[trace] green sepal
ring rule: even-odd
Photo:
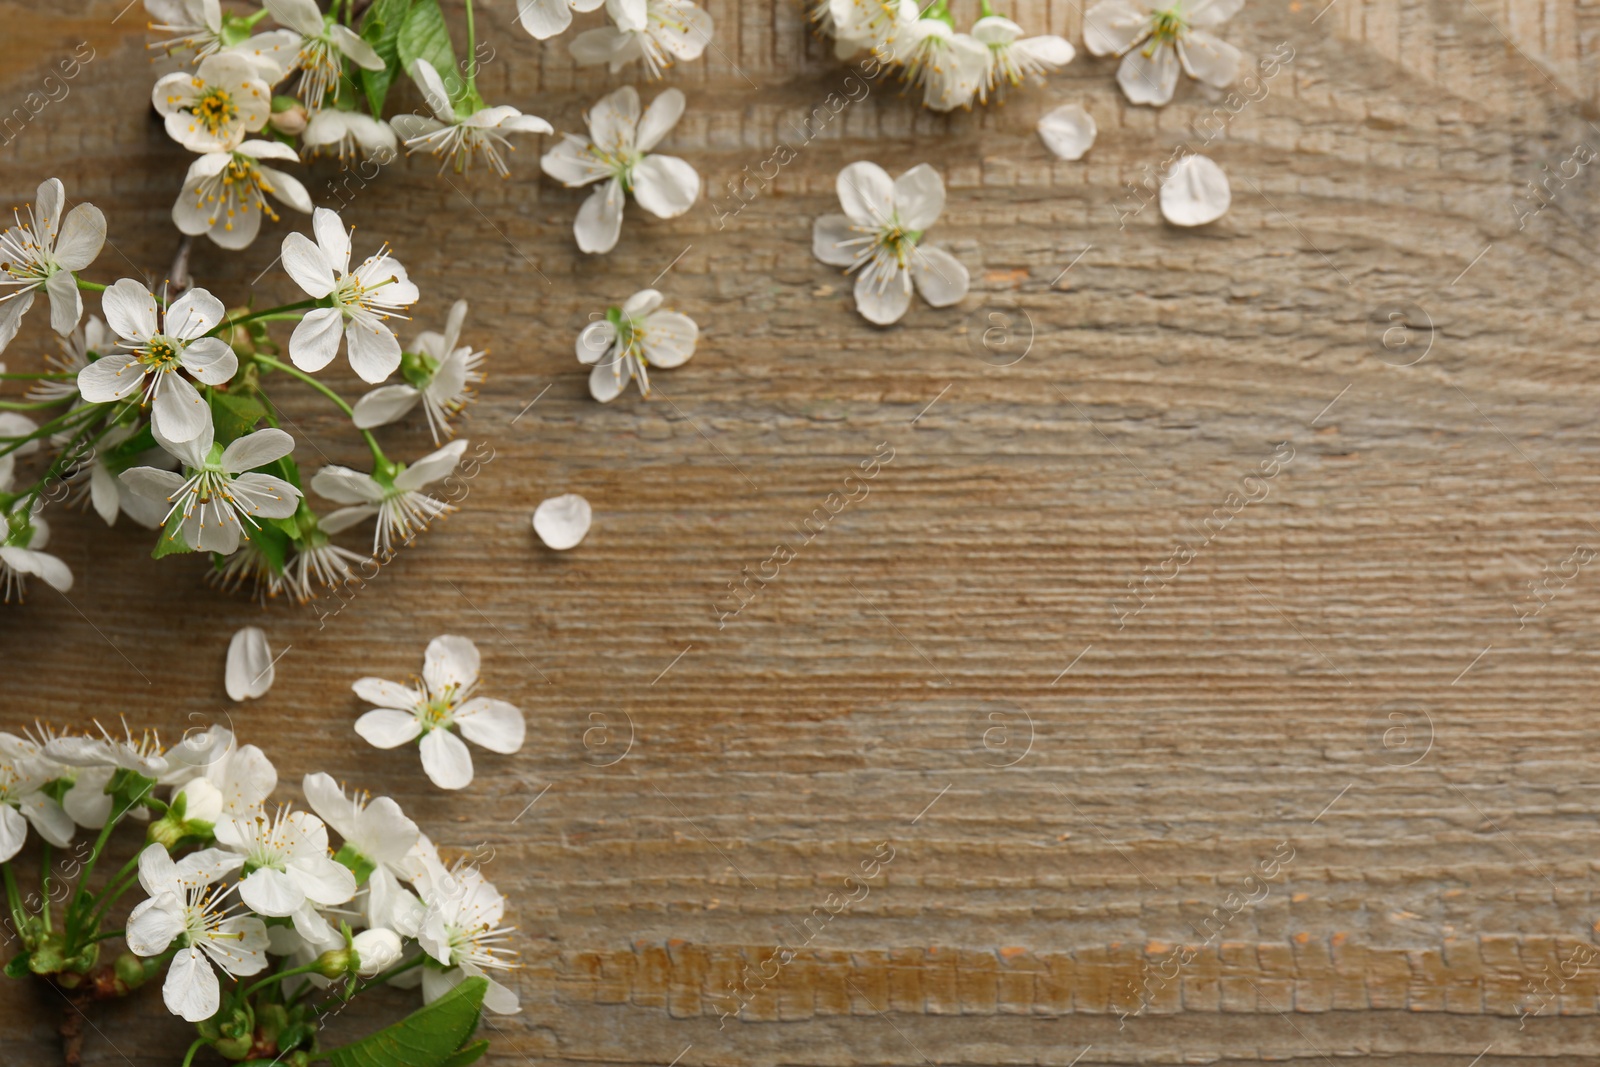
[[[30,973],[30,953],[23,951],[12,957],[6,964],[4,968],[5,976],[13,979],[25,977]]]
[[[170,555],[186,553],[194,551],[186,542],[181,533],[183,518],[181,512],[175,512],[162,529],[156,545],[151,554],[152,559],[160,559]]]
[[[358,886],[365,883],[377,866],[349,843],[345,842],[333,857],[335,861],[347,867],[355,876]]]

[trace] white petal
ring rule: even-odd
[[[532,518],[533,528],[541,540],[549,547],[558,551],[570,549],[582,541],[590,527],[592,515],[591,507],[585,498],[577,494],[566,494],[544,500],[536,509]]]
[[[1241,55],[1236,47],[1202,30],[1192,30],[1186,37],[1178,42],[1177,49],[1183,68],[1190,76],[1214,87],[1221,88],[1232,84],[1238,73]]]
[[[338,308],[318,308],[307,313],[295,327],[290,339],[290,359],[298,369],[310,372],[320,371],[332,361],[338,352],[343,316]]]
[[[102,309],[107,323],[119,338],[137,342],[145,342],[158,331],[157,303],[153,295],[138,281],[124,277],[113,284],[102,293]]]
[[[591,154],[587,140],[566,134],[562,140],[541,157],[541,167],[546,174],[570,187],[578,187],[602,180],[610,175],[610,168]]]
[[[328,27],[329,34],[340,51],[358,66],[367,70],[380,71],[385,69],[385,62],[370,45],[349,28],[336,22]]]
[[[262,0],[263,5],[268,11],[273,20],[281,25],[294,30],[305,36],[313,37],[321,35],[324,25],[323,15],[314,0]]]
[[[430,693],[437,696],[448,686],[454,686],[458,692],[474,684],[478,680],[481,660],[479,652],[471,640],[457,635],[445,635],[434,638],[426,648],[423,676]]]
[[[282,171],[262,165],[259,169],[261,174],[270,184],[272,195],[282,203],[300,212],[310,214],[314,209],[313,202],[304,184],[298,179]],[[253,211],[250,215],[255,216],[259,227],[259,213]]]
[[[879,325],[889,325],[899,320],[909,308],[911,293],[909,285],[903,284],[905,276],[898,273],[880,290],[874,279],[863,271],[857,278],[854,291],[858,311],[869,321]]]
[[[357,428],[368,429],[389,424],[399,420],[415,406],[422,396],[421,392],[409,385],[398,384],[381,387],[364,394],[353,407],[353,421]]]
[[[50,275],[46,282],[46,290],[50,301],[52,330],[64,336],[71,334],[82,315],[82,299],[73,274],[61,269]]]
[[[1149,34],[1151,18],[1148,10],[1123,0],[1100,0],[1085,13],[1084,20],[1084,42],[1091,54],[1098,56],[1123,54]]]
[[[493,752],[508,754],[517,752],[524,742],[525,726],[522,711],[508,702],[490,698],[476,697],[466,702],[456,713],[456,724],[465,738]]]
[[[1226,176],[1220,167],[1207,157],[1191,154],[1177,160],[1163,178],[1160,193],[1160,206],[1163,216],[1171,223],[1182,226],[1199,226],[1214,221],[1227,212],[1231,202],[1231,190]]]
[[[419,58],[413,63],[412,74],[429,107],[439,119],[446,123],[456,123],[456,115],[450,101],[450,95],[438,73],[429,61],[423,58]]]
[[[912,231],[925,230],[936,222],[942,211],[945,200],[944,184],[938,172],[928,164],[920,164],[894,181],[894,202],[895,210],[903,226]]]
[[[239,629],[231,639],[226,661],[225,686],[228,696],[236,702],[258,698],[269,690],[275,678],[274,662],[263,631],[259,627],[250,626]]]
[[[348,902],[358,890],[353,871],[324,854],[294,860],[290,866],[291,875],[310,901],[326,906]]]
[[[1040,118],[1037,128],[1040,137],[1051,152],[1061,159],[1071,161],[1080,160],[1093,144],[1097,133],[1095,122],[1081,104],[1073,103],[1060,106]]]
[[[104,243],[106,232],[106,222],[100,209],[89,204],[79,204],[68,213],[59,235],[54,256],[56,263],[67,270],[78,271],[90,265],[98,255]]]
[[[296,881],[287,874],[272,868],[263,867],[256,870],[238,882],[238,891],[241,898],[250,909],[261,915],[271,917],[286,917],[293,914],[305,901],[305,894]]]
[[[415,462],[395,477],[394,483],[397,488],[408,490],[421,489],[447,476],[455,470],[467,446],[467,441],[457,440],[445,445]]]
[[[180,364],[200,381],[210,385],[222,385],[227,383],[237,371],[238,363],[236,354],[227,343],[216,337],[203,337],[187,343],[180,357]]]
[[[179,951],[170,962],[163,986],[163,1001],[168,1010],[189,1022],[201,1022],[216,1014],[220,1000],[219,983],[214,969],[197,947],[191,946]]]
[[[635,143],[636,150],[642,153],[651,151],[679,121],[686,107],[686,99],[682,91],[676,88],[668,88],[655,97],[644,113],[639,123]]]
[[[591,371],[588,382],[592,398],[602,403],[610,402],[620,395],[629,379],[623,372],[623,360],[613,359],[596,365]]]
[[[422,698],[420,693],[408,687],[376,677],[365,677],[353,683],[353,690],[361,699],[381,708],[408,710],[414,707]]]
[[[917,290],[932,307],[945,307],[957,303],[966,295],[969,285],[969,276],[965,266],[943,249],[918,247],[910,258],[909,270]]]
[[[465,788],[471,783],[473,776],[471,756],[465,744],[452,733],[444,729],[434,729],[421,740],[420,751],[424,771],[432,782],[440,788],[453,790]]]
[[[620,180],[613,178],[593,192],[580,208],[574,223],[574,235],[581,251],[592,254],[603,254],[612,250],[618,241],[623,215],[624,194]]]
[[[284,268],[291,277],[308,295],[320,299],[332,292],[336,284],[334,275],[327,258],[318,246],[303,234],[296,232],[285,236],[282,246],[282,261]]]
[[[617,336],[616,326],[608,320],[600,319],[591,322],[580,331],[576,344],[576,353],[580,362],[586,365],[592,365],[600,361],[610,349]]]
[[[345,329],[350,365],[362,380],[370,384],[380,383],[389,377],[400,365],[402,354],[400,343],[391,330],[381,322],[367,323],[353,319]]]
[[[1230,19],[1242,8],[1244,0],[1197,0],[1187,11],[1186,19],[1191,27],[1213,28]]]
[[[1179,65],[1175,48],[1164,44],[1156,47],[1151,56],[1146,57],[1142,51],[1133,51],[1126,54],[1119,65],[1117,79],[1127,99],[1132,103],[1163,106],[1171,101],[1177,84]]]
[[[560,35],[570,26],[572,19],[571,8],[567,0],[518,0],[518,14],[522,27],[537,40],[544,40]]]
[[[237,474],[259,468],[291,454],[295,446],[293,438],[283,430],[269,426],[238,438],[227,446],[220,458],[219,463],[223,470],[231,474]]]
[[[383,499],[384,492],[374,481],[370,475],[340,466],[328,466],[320,469],[312,479],[311,488],[319,495],[336,503],[351,505],[362,505],[375,504]]]
[[[196,288],[185,292],[170,304],[165,315],[165,332],[180,339],[191,340],[202,337],[221,322],[226,312],[224,304],[207,290]]]
[[[685,161],[676,157],[661,155],[649,155],[634,168],[632,189],[635,200],[641,207],[660,218],[674,218],[686,213],[698,198],[701,186],[700,179],[693,167]]]
[[[140,902],[129,915],[125,929],[125,940],[130,950],[139,956],[153,956],[165,951],[175,937],[184,930],[184,917],[176,896],[170,890]]]
[[[196,440],[212,427],[209,409],[197,390],[185,379],[177,375],[169,375],[157,395],[152,412],[153,429],[168,440],[179,444]]]
[[[645,357],[649,365],[666,369],[679,367],[693,355],[698,337],[698,325],[686,315],[672,311],[661,311],[650,315],[640,343]]]
[[[636,130],[640,120],[640,101],[636,90],[630,86],[624,86],[600,99],[590,110],[587,117],[592,141],[603,150],[614,153],[617,148],[634,146]]]
[[[329,266],[340,275],[349,274],[350,248],[349,235],[339,215],[331,209],[318,208],[313,213],[312,223],[317,245]]]
[[[18,811],[9,805],[0,804],[0,863],[9,862],[21,849],[26,840],[28,825],[26,821]]]
[[[397,747],[415,739],[420,732],[420,725],[414,714],[389,708],[375,708],[363,714],[356,722],[354,728],[358,735],[375,747],[385,749]]]
[[[847,216],[840,214],[823,215],[815,220],[813,228],[813,253],[821,262],[838,267],[850,267],[855,261],[854,249],[845,243],[867,236],[858,230]]]
[[[145,373],[135,353],[111,353],[89,364],[78,372],[77,386],[84,399],[92,403],[104,403],[125,398],[140,388],[144,381]]]
[[[837,190],[844,213],[856,224],[875,229],[889,222],[893,214],[895,188],[893,182],[882,168],[871,162],[857,162],[847,166],[837,175]]]

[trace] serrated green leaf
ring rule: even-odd
[[[444,81],[448,91],[455,97],[461,86],[449,32],[437,0],[415,0],[401,26],[397,40],[397,52],[402,68],[409,73],[417,59],[426,59]]]
[[[383,104],[387,93],[400,71],[398,39],[401,28],[413,0],[376,0],[364,15],[360,30],[361,37],[369,43],[386,64],[384,69],[379,71],[361,70],[361,80],[373,117],[381,117]]]
[[[467,978],[439,999],[392,1025],[352,1044],[329,1050],[328,1061],[335,1067],[458,1067],[473,1062],[482,1052],[463,1058],[484,1042],[466,1045],[478,1023],[483,998],[489,985],[486,978],[475,976]]]
[[[213,390],[211,396],[211,408],[216,444],[226,445],[249,432],[267,413],[265,406],[252,395]]]

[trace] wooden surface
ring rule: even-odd
[[[615,254],[582,258],[569,231],[581,195],[541,180],[530,141],[511,180],[436,178],[422,160],[392,168],[345,209],[362,246],[387,238],[422,288],[421,327],[464,296],[491,374],[463,435],[493,448],[456,516],[404,553],[335,617],[214,594],[198,560],[149,561],[145,533],[57,514],[55,544],[78,576],[70,601],[39,587],[27,607],[0,610],[1,725],[127,718],[170,731],[225,718],[275,758],[290,796],[310,769],[395,797],[451,849],[482,849],[521,929],[523,1015],[491,1021],[492,1064],[1107,1064],[1260,1061],[1496,1065],[1592,1062],[1600,965],[1589,964],[1554,998],[1558,963],[1593,938],[1600,576],[1586,567],[1520,628],[1526,586],[1584,546],[1596,547],[1595,180],[1587,168],[1519,231],[1512,198],[1584,143],[1597,146],[1593,9],[1578,3],[1251,2],[1227,31],[1254,58],[1288,41],[1296,56],[1208,149],[1232,177],[1232,211],[1198,233],[1171,229],[1148,207],[1119,230],[1116,204],[1215,108],[1187,80],[1165,111],[1125,106],[1108,62],[1087,58],[1000,109],[936,118],[877,85],[722,230],[707,202],[673,223],[630,212]],[[0,189],[18,203],[49,173],[107,211],[111,240],[93,275],[163,273],[175,242],[167,214],[187,158],[150,119],[141,12],[93,5],[0,4],[10,42],[0,101],[7,109],[84,39],[98,58],[0,157]],[[729,210],[726,186],[845,78],[791,3],[713,1],[717,48],[670,76],[690,108],[671,141]],[[847,282],[810,257],[809,232],[845,162],[940,166],[950,202],[933,235],[972,269],[973,291],[961,305],[874,330],[849,309]],[[432,790],[411,752],[374,752],[353,736],[355,676],[406,677],[439,632],[469,634],[483,649],[487,689],[527,710],[530,740],[515,758],[476,753],[479,780],[462,795]],[[658,397],[593,404],[571,347],[578,326],[667,271],[657,284],[705,331],[693,361],[657,378]],[[483,92],[575,130],[583,108],[622,78],[572,70],[562,41],[537,46],[497,3],[479,20],[497,50]],[[153,996],[104,1010],[85,1047],[92,1064],[173,1065],[186,1039]],[[883,841],[895,857],[735,1018],[727,988],[797,932]],[[49,993],[0,993],[0,1060],[23,1067],[58,1062]],[[232,708],[221,692],[227,636],[250,622],[286,653],[266,699]],[[536,544],[527,521],[538,500],[569,490],[593,502],[595,526],[579,550],[557,556]],[[1031,131],[1043,109],[1083,99],[1101,127],[1086,163],[1054,163]],[[196,277],[232,302],[272,260],[281,224],[243,256],[201,247]],[[301,464],[361,459],[312,395],[292,395]],[[793,532],[882,441],[895,457],[810,545]],[[798,554],[742,613],[718,628],[716,600],[785,541]],[[1196,531],[1284,441],[1293,456],[1207,545]],[[1394,304],[1420,308],[1435,328],[1397,356],[1371,341]],[[1282,847],[1294,851],[1265,896],[1218,926],[1217,909]],[[1082,39],[1078,5],[1021,0],[1021,21]],[[1194,959],[1139,1011],[1140,970],[1188,944]],[[993,313],[1034,334],[1025,359],[983,349]],[[413,1001],[399,995],[335,1026],[348,1037]],[[46,343],[39,313],[6,357],[16,369]],[[416,418],[385,436],[406,459],[427,449]],[[323,204],[337,172],[321,164],[308,184]],[[270,271],[257,299],[288,293]]]

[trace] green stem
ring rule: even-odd
[[[292,311],[307,310],[320,306],[320,301],[312,298],[304,301],[260,311],[225,318],[222,323],[211,331],[211,335],[216,335],[221,331],[240,324]]]
[[[368,989],[386,982],[398,975],[422,965],[427,957],[420,955],[413,959],[396,965],[358,986],[349,997],[354,997]]]
[[[337,406],[348,417],[353,418],[353,408],[334,391],[308,374],[289,364],[262,353],[256,353],[252,358],[258,363],[289,374],[315,389]],[[361,432],[377,464],[383,466],[389,463],[382,450],[369,430],[363,429]]]
[[[469,57],[467,63],[467,84],[472,96],[476,96],[475,81],[477,70],[474,11],[472,0],[465,0],[466,19]]]
[[[108,287],[102,284],[87,281],[83,279],[75,277],[76,284],[79,290],[101,292],[105,291]]]
[[[32,411],[55,407],[73,398],[64,396],[51,400],[28,402],[21,402],[0,400],[0,410],[19,411]]]
[[[23,909],[20,894],[12,867],[9,862],[0,864],[0,873],[3,877],[9,909],[11,913],[14,927],[19,938],[23,937],[23,932],[25,925],[25,913]]]
[[[0,380],[60,380],[73,379],[77,378],[77,372],[55,372],[33,373],[18,372],[0,373]]]
[[[290,977],[302,974],[312,973],[318,969],[317,964],[313,963],[279,972],[264,979],[244,989],[243,993],[235,998],[235,1003],[247,999],[262,988]]]
[[[120,818],[120,814],[114,812],[109,814],[99,834],[81,873],[71,899],[65,910],[65,924],[68,944],[76,943],[77,935],[81,933],[77,921],[81,909],[86,908],[85,893],[96,863],[107,845],[110,836]]]
[[[47,840],[42,846],[40,869],[42,905],[41,916],[45,932],[52,932],[50,873],[53,860],[53,848]]]
[[[137,878],[137,867],[139,856],[137,852],[109,881],[90,920],[90,927],[94,928],[98,926],[111,906],[133,885]]]
[[[980,11],[980,18],[994,17],[995,13],[991,5],[990,0],[981,0]]]
[[[204,1038],[197,1038],[189,1047],[182,1061],[181,1067],[191,1067],[194,1056],[198,1050],[208,1044]]]
[[[123,936],[126,930],[118,930],[116,931],[101,933],[90,939],[89,943],[93,943]]]

